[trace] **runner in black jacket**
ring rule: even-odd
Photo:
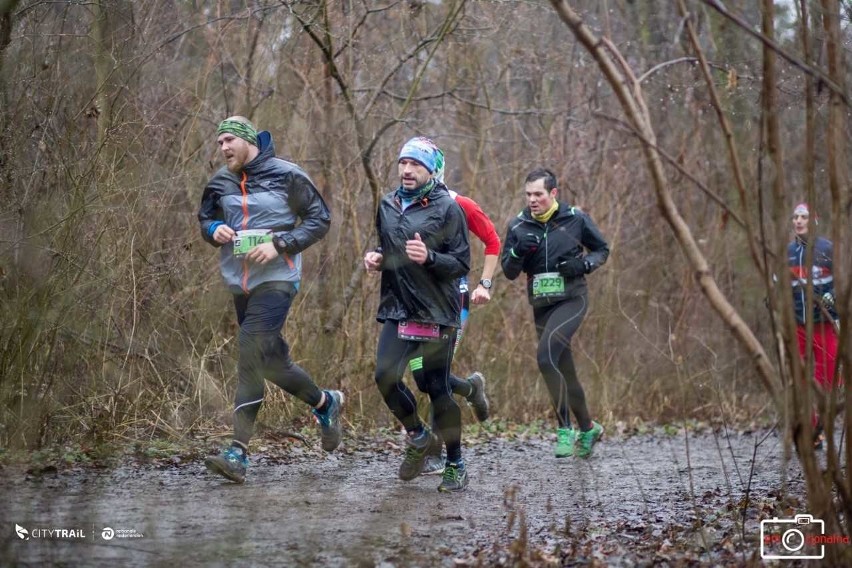
[[[375,380],[387,405],[409,434],[406,454],[399,471],[400,479],[409,480],[420,475],[426,455],[438,441],[418,417],[415,397],[402,381],[409,359],[422,356],[423,372],[417,386],[429,395],[440,432],[446,444],[447,461],[439,491],[461,491],[467,484],[467,473],[461,454],[461,414],[449,387],[449,371],[461,309],[457,280],[469,272],[470,250],[464,213],[442,185],[434,182],[435,154],[433,147],[412,138],[400,151],[398,169],[402,186],[383,197],[375,220],[380,247],[365,254],[364,261],[367,271],[382,272],[381,295],[377,318],[383,325],[379,337]]]
[[[537,354],[538,365],[547,385],[558,418],[556,457],[590,457],[593,446],[603,433],[603,427],[590,419],[583,389],[576,374],[570,342],[587,312],[587,289],[585,276],[604,264],[609,254],[608,244],[587,214],[556,199],[557,189],[555,175],[545,168],[532,170],[525,180],[525,193],[528,206],[509,223],[501,260],[503,271],[508,279],[515,280],[522,271],[526,273],[528,298],[532,306],[539,342]],[[580,432],[571,427],[569,408],[577,422]]]

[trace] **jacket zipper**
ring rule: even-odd
[[[242,229],[246,230],[248,223],[249,216],[246,185],[247,179],[247,174],[243,170],[240,185],[242,196],[242,208],[243,212]],[[242,262],[243,273],[241,285],[243,291],[247,294],[249,293],[248,284],[249,270],[248,261],[245,257]]]

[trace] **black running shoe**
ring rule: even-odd
[[[816,450],[822,450],[824,444],[825,438],[823,425],[821,419],[819,419],[816,426],[814,430],[813,441],[815,451]]]

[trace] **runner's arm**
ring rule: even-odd
[[[482,274],[480,280],[492,280],[499,261],[500,247],[501,242],[494,225],[489,217],[473,199],[460,195],[455,198],[464,211],[469,230],[485,245],[485,256]]]
[[[609,248],[608,244],[593,221],[587,214],[580,212],[584,217],[584,223],[581,240],[582,244],[589,252],[585,257],[587,265],[587,273],[591,273],[605,263],[609,255]]]
[[[220,226],[225,224],[223,213],[219,205],[220,193],[218,184],[215,175],[207,185],[204,190],[197,216],[202,237],[205,241],[216,247],[222,246],[222,243],[216,242],[214,236],[216,229]]]
[[[510,280],[514,280],[519,276],[523,269],[524,257],[515,254],[513,249],[518,243],[518,239],[513,230],[513,224],[518,222],[513,219],[509,224],[504,242],[501,258],[502,269],[505,276]]]
[[[287,175],[291,177],[287,193],[288,205],[301,221],[299,225],[291,230],[276,233],[274,242],[283,244],[280,251],[291,255],[299,253],[320,240],[326,235],[330,227],[331,217],[330,212],[321,195],[310,179],[305,175],[297,171]]]

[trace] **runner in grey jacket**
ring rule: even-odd
[[[257,133],[258,155],[237,172],[233,172],[226,166],[217,171],[205,188],[198,216],[203,239],[220,248],[220,269],[226,284],[233,294],[247,294],[264,282],[291,282],[297,289],[301,278],[301,252],[324,237],[330,227],[330,213],[322,197],[305,172],[295,164],[276,157],[273,141],[269,132],[264,131]],[[248,258],[235,256],[233,238],[219,243],[213,236],[218,228],[224,225],[236,231],[251,230],[267,230],[279,256],[265,263],[251,262]]]
[[[330,226],[330,213],[319,192],[304,171],[294,164],[275,157],[274,146],[269,132],[257,132],[248,120],[242,117],[232,117],[219,124],[217,141],[227,164],[214,175],[205,188],[198,216],[203,239],[220,249],[220,268],[225,283],[232,294],[240,329],[239,340],[238,384],[235,399],[234,438],[230,448],[204,461],[208,469],[238,483],[243,483],[248,465],[248,445],[256,417],[264,398],[264,378],[310,405],[321,427],[323,450],[334,451],[341,439],[339,416],[344,397],[340,391],[321,391],[307,373],[291,360],[289,347],[281,333],[301,279],[301,252],[325,236]]]

